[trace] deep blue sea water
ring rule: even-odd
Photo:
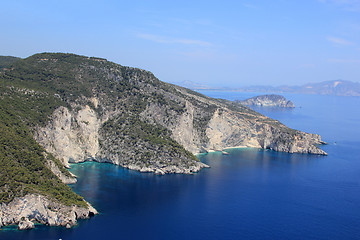
[[[199,156],[200,160],[212,166],[194,175],[175,175],[157,176],[150,173],[141,173],[110,164],[103,164],[90,162],[72,165],[72,172],[78,176],[78,183],[70,186],[78,193],[85,197],[101,214],[89,220],[80,221],[78,226],[72,229],[38,226],[33,230],[20,232],[7,229],[0,231],[0,239],[183,239],[360,239],[360,98],[285,94],[298,107],[291,109],[257,108],[262,113],[278,120],[293,128],[319,134],[330,144],[322,147],[329,155],[325,156],[279,153],[271,151],[246,148],[229,150],[230,155],[215,153]],[[202,92],[212,97],[233,99],[244,99],[257,94],[251,93],[223,92]]]

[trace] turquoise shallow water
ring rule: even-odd
[[[150,173],[140,173],[109,164],[87,163],[72,165],[72,172],[79,176],[79,183],[70,186],[95,206],[101,214],[89,220],[81,221],[78,227],[72,229],[54,228],[39,226],[34,230],[21,232],[17,231],[0,231],[0,239],[173,239],[360,239],[360,158],[358,154],[360,147],[360,98],[331,97],[327,96],[285,95],[299,107],[292,110],[270,109],[257,109],[262,113],[279,120],[291,127],[305,131],[318,133],[330,144],[322,147],[330,155],[325,157],[313,155],[280,153],[255,149],[230,149],[230,155],[215,153],[198,156],[201,160],[212,167],[194,175],[175,175],[157,176]],[[231,99],[243,99],[253,94],[215,92],[205,92],[209,96]]]

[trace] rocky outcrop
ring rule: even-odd
[[[20,198],[16,198],[11,202],[7,204],[3,203],[0,206],[0,227],[10,225],[16,224],[20,230],[34,228],[34,223],[39,223],[51,226],[61,226],[69,228],[77,224],[77,219],[85,219],[99,213],[95,209],[88,204],[88,207],[71,206],[67,206],[50,200],[43,196],[35,194],[31,194]]]
[[[152,166],[144,167],[145,166],[140,166],[136,164],[132,164],[126,165],[126,167],[132,170],[136,170],[142,172],[152,172],[159,175],[169,174],[173,173],[182,174],[191,174],[195,173],[199,171],[203,168],[208,168],[209,166],[201,162],[193,162],[195,163],[190,166],[174,166],[176,165],[165,166],[160,168]]]
[[[316,134],[311,134],[291,129],[289,129],[282,131],[269,125],[265,126],[258,126],[259,132],[258,141],[262,149],[270,149],[275,151],[293,153],[305,153],[322,155],[326,155],[328,154],[317,146],[326,144],[326,142],[321,141],[321,137]]]
[[[35,227],[34,223],[27,218],[25,217],[23,217],[18,224],[18,229],[21,230],[26,230],[35,228]]]
[[[294,103],[288,100],[284,97],[280,95],[270,94],[272,95],[262,95],[253,97],[242,101],[238,100],[235,101],[237,102],[247,106],[251,106],[270,107],[276,107],[289,108],[293,108],[295,107]]]
[[[66,173],[62,172],[52,159],[47,159],[47,166],[62,182],[66,184],[73,184],[77,182],[76,176],[70,172],[68,170]]]
[[[207,134],[209,137],[209,144],[206,149],[213,150],[223,150],[229,147],[251,147],[267,149],[284,152],[295,153],[309,153],[313,154],[328,155],[324,151],[317,147],[317,145],[325,144],[319,135],[306,133],[288,128],[279,122],[264,116],[257,115],[249,120],[245,120],[234,113],[230,111],[224,111],[222,112],[216,111],[213,117],[210,121],[207,130]],[[247,114],[251,117],[251,112]]]

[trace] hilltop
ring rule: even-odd
[[[8,68],[9,67],[14,63],[17,61],[21,60],[21,58],[10,56],[0,56],[0,70],[4,68]]]

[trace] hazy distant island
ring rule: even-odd
[[[283,96],[274,94],[269,94],[271,95],[261,95],[257,96],[244,100],[235,100],[235,102],[237,102],[247,106],[252,106],[269,107],[273,107],[290,108],[294,108],[295,106],[293,102],[288,100]]]
[[[227,87],[228,88],[220,87],[213,87],[199,84],[189,81],[179,82],[178,85],[183,86],[189,88],[193,90],[200,90],[223,91],[251,92],[276,93],[285,93],[308,94],[328,95],[343,96],[360,96],[360,83],[356,82],[349,81],[343,80],[333,80],[329,81],[325,81],[316,83],[309,83],[304,85],[296,86],[285,85],[279,86],[264,86],[260,85],[256,86],[248,86],[239,88],[235,88]]]
[[[77,163],[90,160],[111,163],[142,172],[152,172],[156,174],[167,174],[171,173],[192,174],[208,166],[200,161],[194,154],[225,149],[231,147],[251,147],[291,153],[327,154],[317,146],[323,143],[320,136],[289,128],[278,121],[267,117],[243,105],[231,101],[210,98],[186,88],[160,81],[150,71],[124,66],[99,58],[59,53],[41,53],[22,59],[1,56],[0,84],[0,227],[17,223],[19,229],[34,228],[34,222],[54,226],[73,227],[79,218],[87,218],[97,214],[96,210],[80,196],[72,191],[67,184],[76,182],[76,177],[65,168],[71,163]]]

